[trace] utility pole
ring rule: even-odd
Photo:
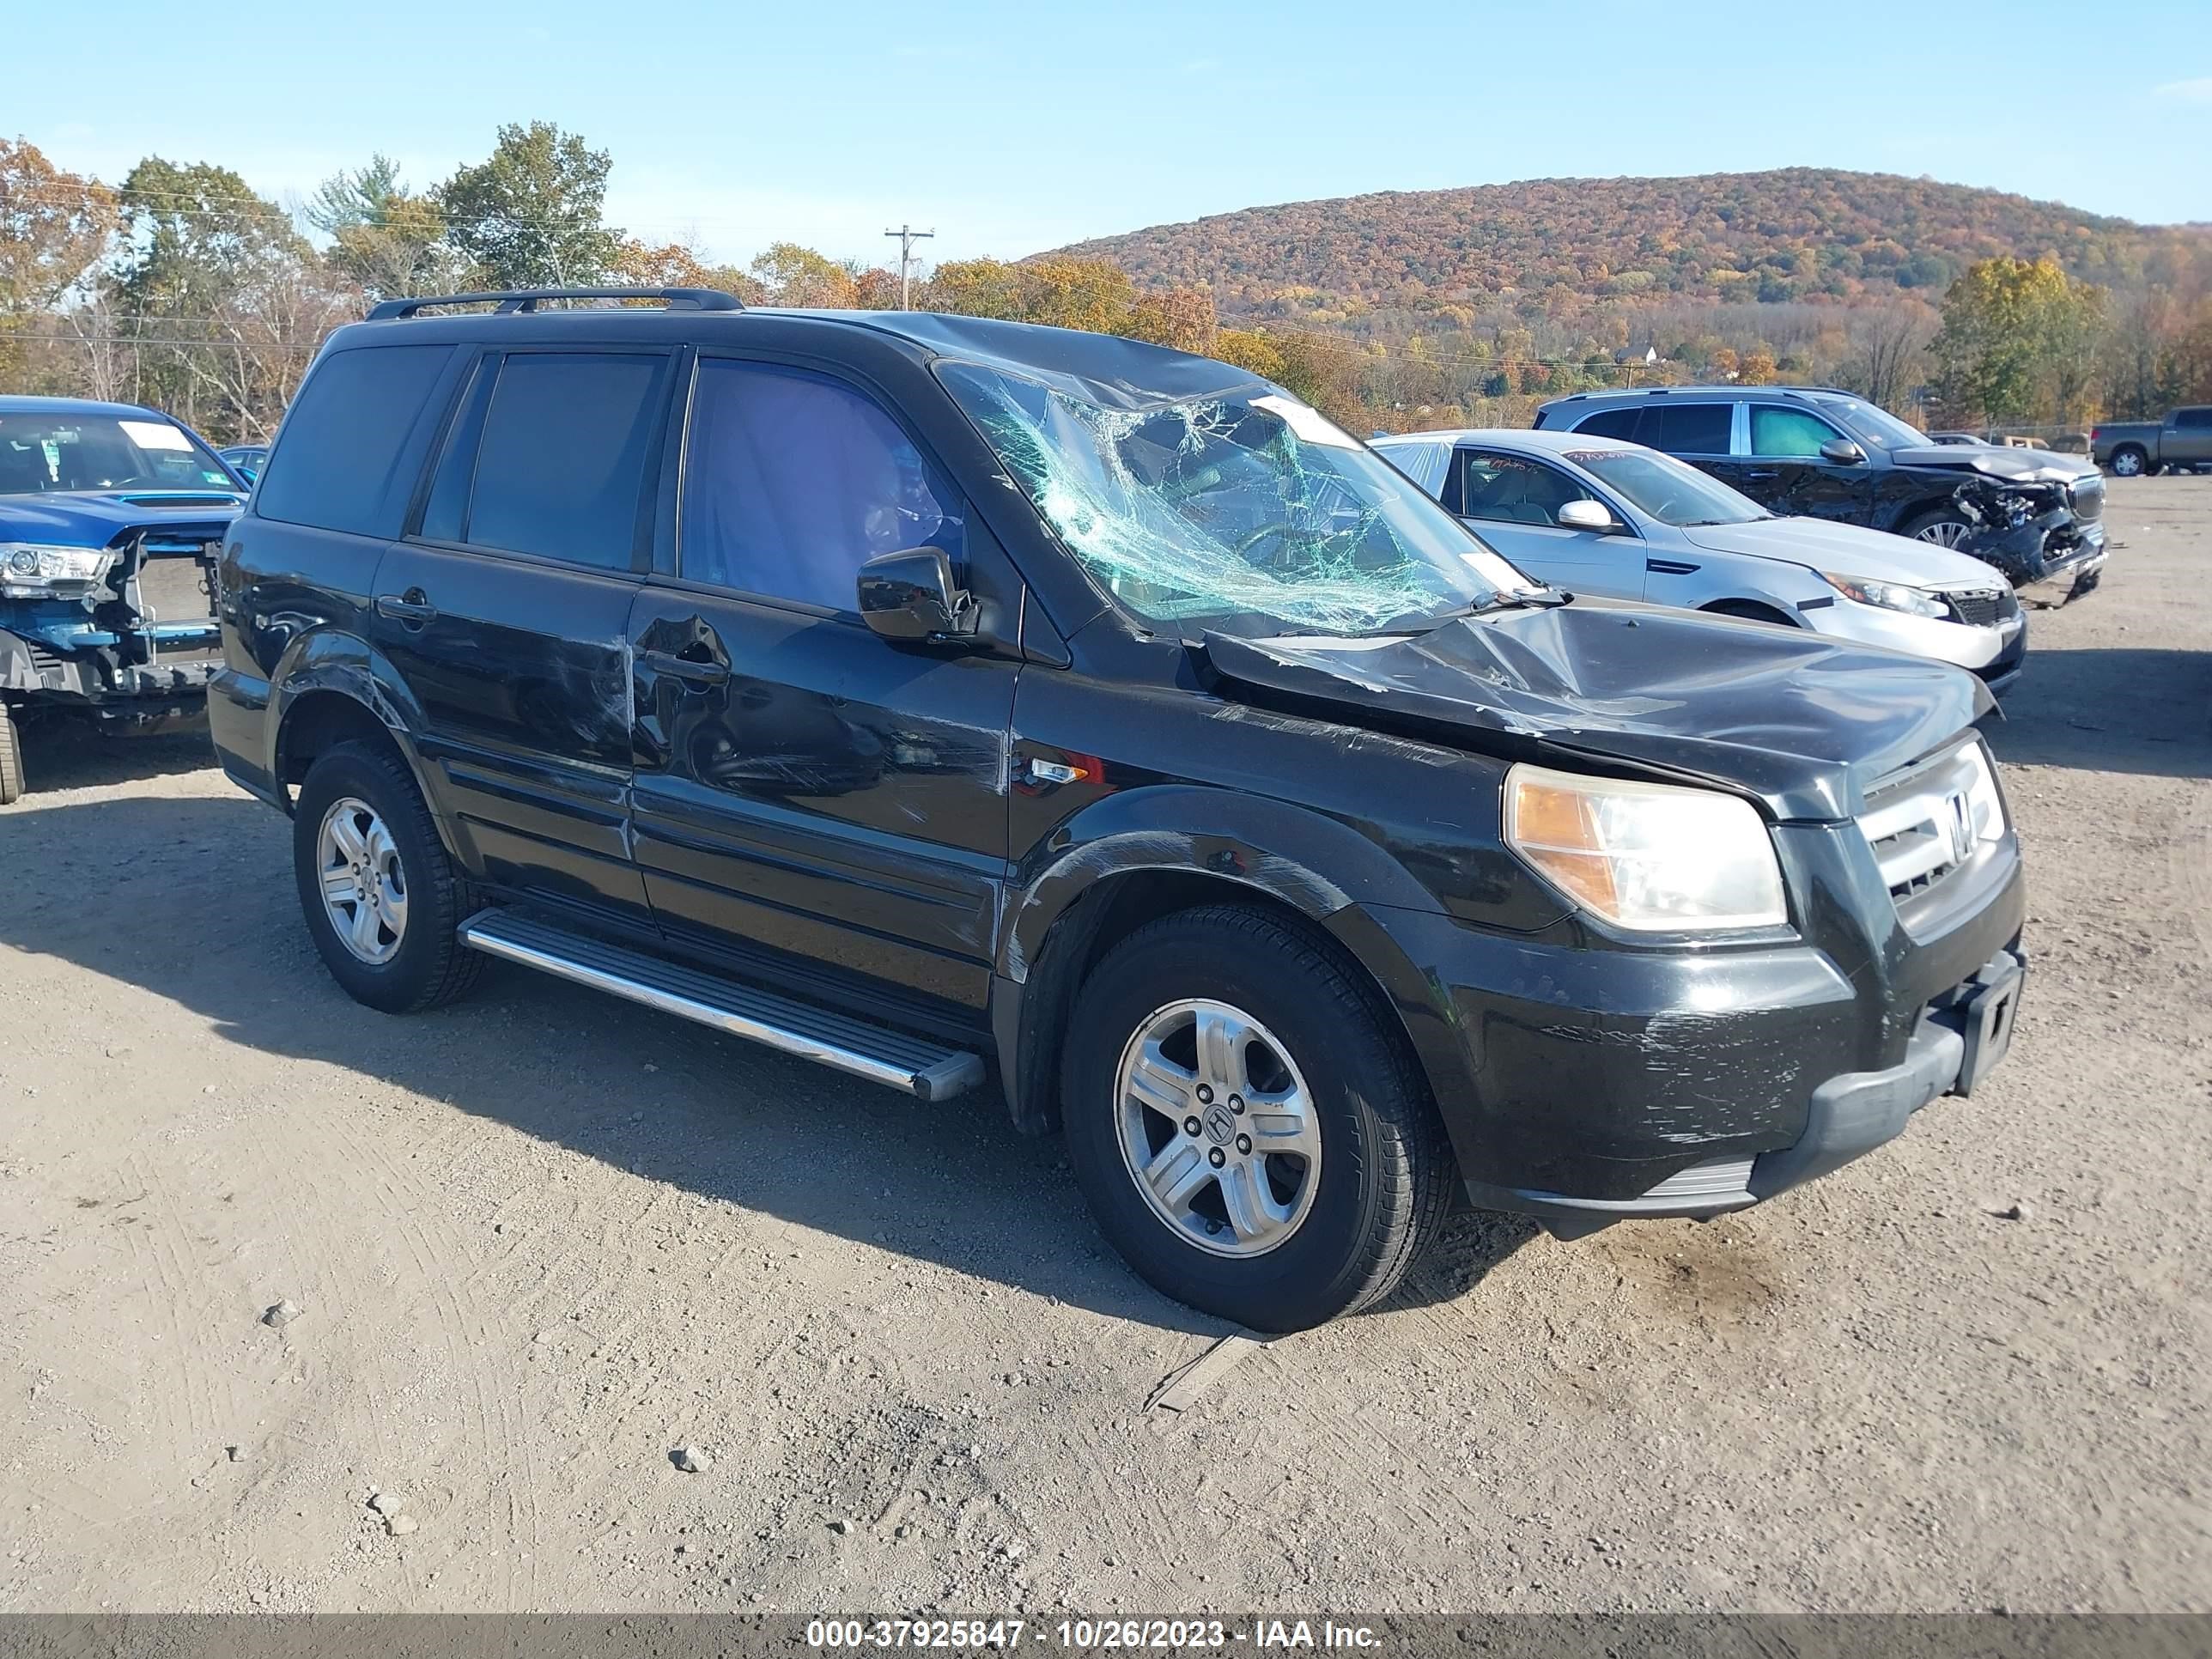
[[[914,262],[911,250],[914,241],[934,237],[934,230],[915,230],[903,223],[897,230],[888,229],[884,233],[886,237],[897,237],[900,240],[899,270],[901,283],[901,310],[910,309],[911,272]]]

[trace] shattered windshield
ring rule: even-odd
[[[1039,382],[969,364],[944,363],[938,374],[1066,546],[1098,584],[1138,617],[1189,635],[1207,629],[1245,634],[1298,631],[1352,635],[1411,631],[1536,586],[1483,545],[1413,483],[1304,404],[1257,387],[1139,409],[1108,408]]]

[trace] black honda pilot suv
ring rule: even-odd
[[[2023,972],[2021,865],[2002,793],[1974,724],[1990,700],[1961,670],[1790,630],[1563,594],[1533,585],[1388,464],[1284,390],[1225,364],[1113,337],[945,315],[749,311],[719,292],[669,289],[613,307],[577,291],[389,301],[324,348],[222,551],[214,739],[232,778],[289,814],[305,921],[333,976],[361,1002],[400,1014],[457,997],[488,957],[525,964],[935,1102],[995,1079],[1020,1129],[1060,1133],[1101,1228],[1141,1274],[1182,1301],[1261,1329],[1307,1327],[1385,1296],[1460,1198],[1578,1234],[1627,1217],[1708,1217],[1753,1204],[1869,1151],[1935,1098],[1972,1089],[2006,1049]]]

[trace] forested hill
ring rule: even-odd
[[[2205,237],[2202,228],[2147,227],[2002,192],[1895,176],[1818,167],[1667,179],[1559,179],[1430,191],[1395,191],[1256,208],[1087,241],[1064,252],[1110,258],[1148,286],[1210,282],[1224,315],[1267,310],[1285,298],[1303,308],[1333,305],[1403,307],[1479,301],[1481,296],[1560,288],[1587,297],[1641,295],[1747,301],[1876,298],[1899,289],[1935,289],[1932,298],[1969,263],[1992,256],[2056,254],[2075,276],[2124,289],[2167,278],[2164,267]]]

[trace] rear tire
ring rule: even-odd
[[[25,791],[25,779],[19,732],[11,709],[0,703],[0,805],[12,805],[21,799]]]
[[[1063,1061],[1063,1112],[1071,1164],[1103,1231],[1135,1271],[1170,1297],[1251,1328],[1275,1332],[1307,1328],[1373,1304],[1395,1287],[1447,1213],[1455,1163],[1409,1049],[1375,999],[1333,956],[1279,918],[1232,904],[1186,911],[1152,922],[1121,941],[1087,977],[1077,999]],[[1267,1149],[1294,1121],[1312,1155]],[[1249,1103],[1228,1089],[1200,1090],[1204,1079],[1243,1078]],[[1200,1052],[1200,1018],[1232,1040]],[[1141,1054],[1143,1089],[1126,1088]]]
[[[333,978],[356,1000],[384,1012],[404,1015],[441,1006],[463,995],[477,979],[484,958],[459,944],[455,930],[474,907],[466,883],[454,872],[420,791],[402,761],[386,747],[359,741],[339,744],[314,760],[301,787],[295,813],[295,875],[307,927]],[[350,859],[343,848],[365,838],[367,848]],[[349,871],[361,872],[360,880],[348,882]]]
[[[2139,446],[2123,445],[2113,451],[2107,463],[2115,477],[2133,477],[2148,475],[2148,453]]]

